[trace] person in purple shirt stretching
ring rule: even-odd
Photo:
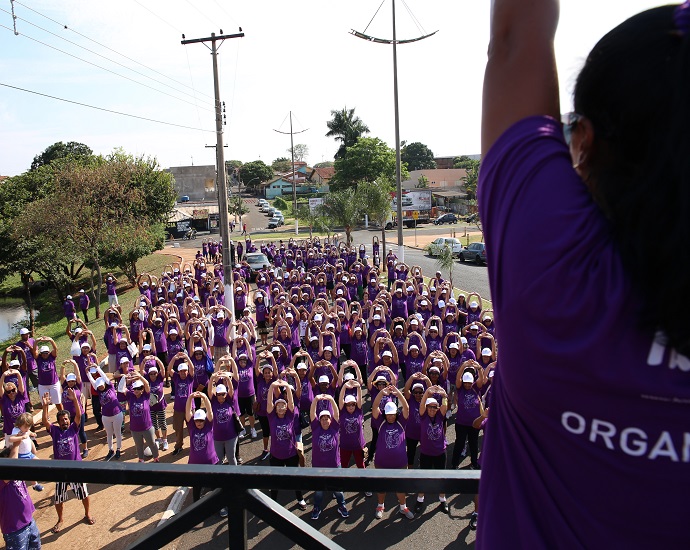
[[[40,533],[33,517],[35,508],[24,481],[0,479],[0,530],[3,534],[5,545],[8,550],[37,550],[41,548]],[[6,447],[0,452],[0,458],[7,458],[18,459],[19,442],[14,445]]]
[[[489,280],[501,356],[492,384],[491,421],[484,437],[477,548],[688,548],[689,451],[690,355],[690,288],[688,284],[690,208],[690,3],[663,6],[636,14],[607,33],[592,49],[574,83],[573,112],[562,118],[554,43],[559,17],[559,0],[493,0],[491,12],[491,40],[484,82],[482,129],[482,161],[477,194],[485,238]],[[665,511],[651,514],[640,502],[640,495],[652,495]],[[571,12],[570,17],[594,23],[603,4],[599,2],[589,15]],[[618,2],[606,5],[622,10],[629,4]],[[530,247],[530,260],[525,262],[524,247]],[[650,232],[647,219],[656,220]]]
[[[70,422],[70,413],[66,410],[59,410],[57,416],[57,423],[51,423],[49,419],[48,410],[51,404],[51,398],[49,393],[45,393],[42,397],[42,423],[50,435],[53,441],[53,452],[55,460],[64,460],[81,461],[78,436],[82,417],[78,400],[74,390],[70,388],[67,395],[74,405],[74,421]],[[55,492],[55,506],[58,517],[57,523],[52,529],[53,534],[61,531],[63,524],[63,511],[64,503],[68,498],[68,489],[71,488],[77,498],[82,501],[84,509],[84,521],[91,526],[96,522],[89,513],[90,503],[87,485],[83,483],[71,482],[57,482]]]

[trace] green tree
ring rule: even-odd
[[[309,205],[302,205],[298,207],[297,215],[297,219],[309,227],[310,239],[313,237],[313,229],[329,231],[328,225],[320,206],[314,209],[315,210],[310,209]]]
[[[458,169],[465,169],[472,168],[478,165],[480,161],[473,159],[465,155],[454,158],[454,164],[453,168]]]
[[[306,156],[307,156],[309,152],[309,147],[305,144],[297,144],[292,148],[290,148],[286,151],[292,155],[293,149],[294,149],[294,157],[295,161],[303,161]]]
[[[343,227],[346,233],[346,242],[348,245],[352,242],[352,238],[351,234],[354,228],[361,220],[363,216],[365,208],[364,207],[363,194],[353,187],[352,187],[329,193],[325,198],[322,207],[323,214],[331,221],[333,226]]]
[[[271,165],[272,169],[276,172],[281,173],[287,172],[291,170],[291,164],[292,166],[291,160],[285,157],[280,157],[275,159]]]
[[[409,144],[405,144],[401,150],[401,160],[407,164],[408,170],[413,171],[423,169],[436,169],[436,164],[433,153],[426,145],[419,142],[414,142]]]
[[[240,220],[243,215],[249,212],[249,209],[240,195],[235,194],[229,197],[228,204],[228,209],[229,213],[235,216],[235,222],[237,222],[238,216]]]
[[[273,177],[274,175],[273,169],[260,160],[246,163],[239,169],[240,179],[243,185],[249,191],[255,190],[259,187],[261,183],[267,181]]]
[[[321,168],[332,167],[334,166],[334,162],[332,161],[323,161],[325,162],[321,162],[314,164],[314,168]]]
[[[242,167],[243,165],[242,161],[236,160],[227,160],[226,162],[225,160],[226,169],[229,173],[230,172],[235,169],[238,168]]]
[[[461,178],[463,182],[466,191],[468,195],[468,199],[471,200],[476,199],[477,193],[477,188],[480,165],[480,161],[473,161],[465,167],[466,175]]]
[[[381,232],[382,252],[382,258],[386,258],[386,246],[385,229],[387,221],[391,214],[391,194],[394,188],[391,181],[382,176],[374,182],[368,182],[364,183],[358,187],[358,191],[363,195],[364,199],[365,211],[368,215],[370,220],[377,224],[380,228]]]
[[[69,158],[80,161],[88,161],[93,155],[93,151],[85,144],[77,142],[71,142],[65,143],[59,141],[48,147],[41,153],[35,156],[32,162],[30,170],[35,170],[42,166],[47,165],[58,159],[67,159]]]
[[[417,183],[416,187],[420,189],[427,189],[429,186],[429,180],[426,176],[422,174],[418,179],[418,183]]]
[[[369,138],[363,137],[358,140],[355,145],[348,147],[346,156],[335,160],[335,174],[330,183],[330,187],[333,191],[355,186],[361,182],[371,182],[381,177],[395,182],[396,174],[396,155],[395,150],[391,148],[384,142],[378,138]],[[404,163],[401,166],[401,175],[403,181],[410,176]]]
[[[327,122],[328,131],[325,137],[331,137],[340,142],[340,146],[334,157],[336,159],[343,158],[347,153],[347,148],[352,147],[363,134],[369,133],[369,128],[359,117],[355,115],[355,108],[347,109],[346,107],[340,110],[331,110],[332,119]]]

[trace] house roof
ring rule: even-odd
[[[461,188],[455,188],[453,189],[445,189],[441,191],[432,190],[432,195],[440,196],[446,198],[454,198],[456,197],[463,198],[467,196],[467,193]]]
[[[326,180],[330,179],[334,176],[335,172],[335,168],[333,167],[322,167],[318,168],[314,168],[314,170],[322,179]]]

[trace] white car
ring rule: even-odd
[[[428,246],[429,256],[437,256],[444,247],[451,247],[453,256],[459,256],[462,250],[462,245],[459,239],[455,238],[449,238],[439,237],[430,243]]]

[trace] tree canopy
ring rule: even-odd
[[[30,170],[35,170],[42,166],[47,165],[56,160],[61,159],[66,159],[70,158],[79,161],[88,161],[93,155],[93,151],[85,144],[77,142],[70,142],[66,143],[60,142],[56,142],[48,147],[41,153],[35,156],[32,162]]]
[[[405,144],[401,150],[401,160],[407,164],[408,170],[413,171],[423,169],[436,169],[436,164],[433,153],[425,144],[418,142],[412,142],[414,143]]]
[[[335,174],[329,185],[332,190],[337,190],[355,186],[361,182],[372,182],[382,177],[395,182],[396,174],[396,152],[379,138],[372,138],[362,137],[352,146],[347,148],[347,154],[335,161]],[[401,166],[401,176],[404,181],[410,176],[404,163]]]
[[[355,227],[361,220],[364,214],[364,206],[363,193],[353,187],[349,187],[341,190],[329,193],[325,198],[323,204],[319,207],[324,216],[331,220],[333,226],[343,227],[346,233],[347,244],[349,245],[352,240],[351,233]]]
[[[355,115],[355,108],[347,109],[346,107],[340,110],[331,110],[332,119],[326,123],[329,130],[325,135],[333,138],[340,142],[340,146],[334,157],[336,159],[343,158],[347,153],[347,148],[354,146],[359,138],[364,134],[369,133],[369,128],[359,117]]]
[[[272,168],[260,160],[253,161],[243,164],[239,172],[241,183],[249,189],[255,189],[263,182],[267,181],[274,176],[274,172]]]
[[[286,157],[278,157],[272,162],[271,167],[275,172],[283,173],[291,170],[291,160]]]
[[[309,154],[309,147],[305,144],[295,144],[293,148],[287,149],[287,153],[293,154],[293,150],[294,148],[294,157],[295,161],[304,161],[305,157]]]

